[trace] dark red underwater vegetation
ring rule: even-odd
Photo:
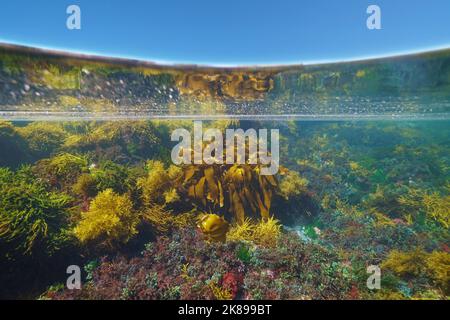
[[[237,272],[228,272],[222,277],[221,282],[221,287],[226,290],[228,290],[231,294],[231,298],[233,299],[237,298],[238,294],[241,290],[244,281],[244,277],[243,273]]]
[[[99,267],[92,273],[92,280],[84,284],[82,290],[51,290],[46,294],[46,298],[57,299],[345,299],[350,288],[349,283],[344,271],[345,266],[338,262],[337,257],[330,252],[316,245],[303,243],[293,234],[283,235],[277,247],[272,249],[257,247],[243,243],[207,243],[194,231],[186,229],[168,237],[160,237],[156,242],[149,244],[141,256],[129,260],[123,257],[101,260]]]

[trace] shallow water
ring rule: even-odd
[[[361,265],[379,264],[387,260],[391,251],[412,252],[419,249],[428,252],[446,252],[449,243],[448,222],[448,210],[450,167],[450,121],[251,121],[204,121],[204,128],[263,128],[280,130],[280,170],[276,177],[278,183],[269,212],[285,226],[284,236],[305,244],[304,250],[316,245],[337,255],[333,259],[323,252],[321,268],[330,263],[352,266],[347,272],[356,272]],[[109,188],[118,194],[129,195],[136,213],[143,209],[142,186],[138,181],[157,169],[145,169],[146,160],[159,160],[167,168],[171,165],[170,152],[176,142],[170,141],[170,131],[179,127],[191,128],[192,120],[162,120],[161,121],[67,122],[27,122],[3,123],[0,129],[1,161],[2,170],[18,170],[23,165],[30,165],[31,172],[16,175],[15,180],[29,179],[31,185],[41,186],[56,195],[70,195],[71,199],[64,205],[59,214],[71,212],[69,221],[48,219],[47,223],[58,223],[48,230],[51,235],[61,228],[74,228],[80,220],[80,212],[86,212],[96,195]],[[122,244],[115,244],[113,250],[104,247],[98,241],[88,241],[75,250],[72,246],[77,237],[64,243],[69,248],[53,251],[51,242],[34,243],[31,250],[43,250],[43,265],[37,266],[21,248],[23,238],[2,238],[2,249],[12,260],[3,260],[5,270],[14,269],[19,275],[3,274],[2,296],[32,297],[43,293],[48,285],[64,281],[66,266],[72,264],[89,265],[90,261],[98,261],[98,255],[110,254],[139,257],[145,244],[154,242],[157,235],[179,234],[176,230],[160,232],[157,228],[159,222],[152,220],[149,224],[140,225],[138,233]],[[180,191],[180,201],[168,203],[164,198],[151,200],[157,203],[164,203],[174,216],[193,209],[197,213],[206,212],[222,214],[231,224],[235,219],[234,214],[212,203],[203,203],[201,199],[193,199]],[[404,281],[408,280],[412,289],[403,298],[441,292],[442,287],[426,276],[419,274],[405,278],[402,273],[393,275],[395,284],[387,284],[384,292],[392,294],[400,292]],[[288,298],[301,293],[314,298],[326,297],[343,298],[348,296],[348,287],[357,280],[343,280],[340,271],[334,270],[330,278],[339,280],[338,289],[324,293],[317,287],[301,290],[286,285],[286,295],[281,294],[279,298]],[[28,189],[7,177],[6,171],[2,171],[2,210],[16,206],[24,210],[41,207],[36,203],[22,208],[15,199],[20,196],[13,191],[22,188],[45,201],[46,197],[34,189]],[[94,177],[96,183],[92,193],[74,186],[79,184],[80,176]],[[305,270],[318,281],[331,281],[304,265]],[[30,283],[29,268],[36,270],[40,280]],[[163,260],[152,264],[172,268],[176,262]],[[361,285],[360,296],[378,297]],[[184,235],[177,235],[171,246],[182,245]],[[194,272],[214,272],[192,263]],[[259,220],[259,212],[245,211],[248,217]],[[273,248],[275,256],[284,248],[281,243],[279,248]],[[164,298],[156,293],[142,298]],[[60,298],[70,296],[73,291],[66,291]],[[189,298],[188,293],[180,293],[179,298]],[[268,268],[276,270],[281,267],[269,264]],[[157,183],[164,190],[165,179]],[[185,232],[196,230],[194,223]],[[247,293],[255,296],[256,287]],[[157,175],[150,179],[161,179]],[[267,282],[269,292],[272,285]]]
[[[4,46],[0,48],[0,260],[0,298],[105,299],[447,299],[449,295],[450,233],[450,50],[401,57],[327,65],[232,69],[152,65],[147,63],[71,55]],[[177,129],[185,129],[193,136],[193,121],[202,121],[203,129],[218,129],[223,136],[227,129],[279,129],[279,168],[275,176],[261,176],[262,163],[174,165],[172,133]],[[66,285],[68,265],[83,270],[81,290],[71,290]],[[367,287],[368,265],[381,269],[380,288]],[[205,150],[208,144],[193,141],[191,148]]]

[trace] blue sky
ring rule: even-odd
[[[256,0],[80,0],[2,0],[0,7],[0,41],[58,49],[166,62],[229,65],[290,63],[343,60],[373,56],[380,56],[440,47],[450,47],[450,0],[304,0],[278,0],[274,1]],[[382,11],[382,30],[371,31],[366,28],[366,9],[369,4],[378,4]],[[70,31],[66,28],[66,7],[71,4],[80,5],[82,14],[82,30]]]

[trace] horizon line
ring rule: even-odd
[[[56,55],[76,57],[90,59],[113,60],[118,60],[124,62],[134,62],[156,66],[179,67],[190,67],[194,66],[202,68],[228,68],[232,69],[253,68],[280,68],[300,66],[316,66],[332,64],[349,63],[355,63],[376,60],[405,57],[442,51],[450,50],[450,44],[406,51],[407,50],[384,54],[369,56],[365,56],[337,59],[329,59],[276,63],[252,64],[251,63],[245,64],[232,64],[188,62],[177,62],[165,60],[151,59],[141,57],[118,55],[109,55],[96,52],[57,48],[53,48],[45,46],[6,41],[0,38],[0,47],[29,50],[43,51],[45,53]]]

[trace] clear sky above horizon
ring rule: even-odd
[[[226,65],[293,63],[344,60],[425,50],[440,47],[450,47],[450,0],[344,0],[340,1],[322,0],[307,1],[295,0],[230,0],[224,1],[202,0],[40,0],[3,0],[0,6],[0,41],[26,45],[112,56],[176,63],[221,64]],[[381,6],[382,30],[368,30],[366,26],[367,8],[371,3]],[[72,3],[81,7],[81,30],[67,30],[66,25],[66,7]]]

